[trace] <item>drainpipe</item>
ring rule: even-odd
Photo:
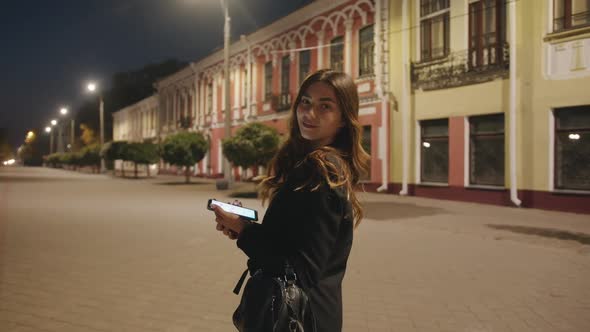
[[[510,125],[509,129],[510,133],[509,143],[510,157],[510,197],[512,202],[517,206],[521,206],[522,201],[518,198],[517,191],[517,174],[516,151],[516,112],[517,108],[516,101],[517,86],[516,67],[517,60],[516,39],[516,6],[515,1],[510,1],[510,39],[509,43],[510,53],[509,73],[510,87],[510,105],[509,107]]]
[[[381,172],[382,182],[381,186],[377,188],[377,192],[385,192],[388,188],[388,155],[387,150],[388,130],[388,118],[387,101],[384,92],[383,76],[385,72],[384,67],[384,61],[382,61],[385,40],[384,28],[382,19],[383,5],[383,0],[377,0],[375,4],[375,50],[375,68],[376,72],[375,79],[375,83],[377,96],[381,102],[381,126],[378,133],[379,139],[379,156],[381,160]]]
[[[410,51],[409,38],[408,34],[410,33],[408,7],[408,0],[403,0],[402,5],[402,77],[401,113],[402,117],[402,188],[398,195],[408,195],[408,184],[409,162],[409,148],[408,150],[409,137],[408,129],[409,123],[408,117],[410,110],[410,99],[411,97],[409,87],[410,83],[409,72],[409,53]]]

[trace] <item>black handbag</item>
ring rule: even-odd
[[[245,332],[305,332],[315,332],[315,321],[311,309],[308,297],[303,289],[297,285],[297,277],[293,268],[287,263],[285,267],[285,273],[281,276],[272,276],[264,273],[263,269],[256,269],[246,283],[240,303],[233,315],[233,322],[238,331]],[[249,270],[245,270],[234,290],[234,294],[239,294],[240,289]]]

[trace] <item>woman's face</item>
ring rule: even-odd
[[[303,93],[296,111],[297,113],[297,119],[301,135],[305,139],[311,141],[314,147],[320,147],[330,144],[340,129],[344,124],[341,111],[337,101],[334,89],[326,83],[322,82],[315,82],[309,86],[305,92]]]

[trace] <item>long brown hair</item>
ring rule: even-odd
[[[367,171],[369,156],[361,145],[362,135],[362,128],[358,120],[359,100],[356,85],[350,76],[344,73],[325,69],[309,74],[302,84],[290,112],[289,127],[289,137],[283,144],[269,164],[266,176],[260,184],[259,189],[263,202],[267,199],[272,199],[276,190],[284,184],[289,174],[302,162],[307,160],[314,168],[314,176],[310,177],[306,183],[296,189],[309,188],[316,190],[320,185],[322,180],[326,181],[331,188],[343,186],[345,188],[352,206],[355,226],[356,229],[362,218],[363,214],[362,208],[354,192],[354,187],[362,176]],[[314,150],[308,140],[304,139],[301,135],[296,113],[303,94],[315,82],[324,82],[334,89],[344,125],[339,131],[331,144]],[[338,160],[329,160],[328,155],[335,156]]]

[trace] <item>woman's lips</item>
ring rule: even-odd
[[[302,122],[302,125],[306,128],[316,128],[317,126],[312,125],[306,122]]]

